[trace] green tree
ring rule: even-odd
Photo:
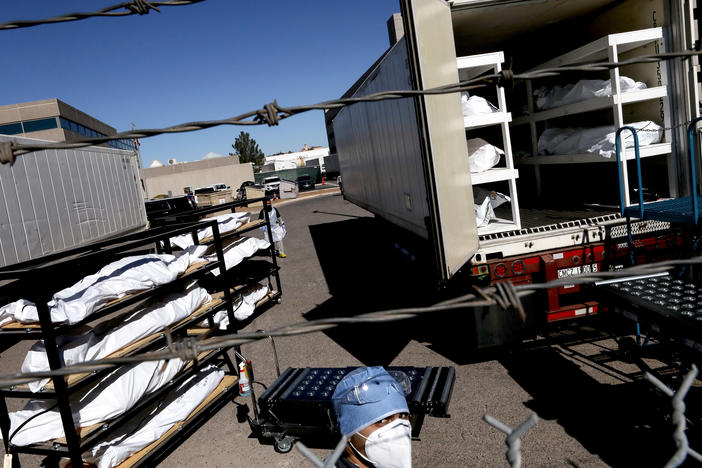
[[[238,137],[237,136],[233,145],[234,153],[229,153],[230,156],[237,156],[240,163],[252,163],[253,165],[254,172],[260,172],[262,167],[265,163],[265,158],[264,154],[260,149],[258,145],[248,132],[241,131]]]

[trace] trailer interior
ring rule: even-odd
[[[685,39],[679,25],[684,23],[685,13],[676,9],[677,2],[661,0],[550,0],[504,1],[457,0],[452,3],[451,11],[457,58],[501,51],[505,54],[502,68],[510,68],[516,73],[533,70],[543,64],[553,64],[579,48],[613,34],[662,28],[662,38],[620,49],[618,60],[678,49]],[[616,158],[542,156],[533,140],[548,128],[585,128],[616,125],[616,106],[608,105],[598,109],[573,105],[532,122],[528,116],[538,114],[529,108],[527,83],[519,82],[505,89],[507,105],[512,117],[509,127],[514,167],[518,170],[517,189],[522,233],[544,226],[616,214],[619,210],[619,189]],[[619,74],[645,84],[649,90],[661,89],[662,93],[620,106],[624,123],[651,121],[664,128],[690,120],[689,95],[697,96],[696,84],[687,84],[687,89],[670,79],[673,64],[661,62],[620,67]],[[641,157],[645,200],[678,196],[678,189],[686,190],[681,178],[678,161],[686,161],[686,146],[678,142],[684,134],[665,130],[660,149],[649,157]],[[609,80],[610,71],[596,72],[573,72],[530,82],[532,92],[539,88],[574,83],[582,79]],[[486,126],[466,131],[466,138],[481,138],[498,147],[504,144],[499,126]],[[633,203],[637,198],[634,160],[629,160],[629,196]],[[497,101],[494,86],[472,92],[493,102]],[[583,62],[611,60],[611,51],[600,50]],[[488,184],[486,189],[508,193],[507,181]],[[506,239],[508,232],[496,235],[489,231],[482,240]],[[510,217],[509,205],[502,205],[496,212],[498,217]],[[459,73],[461,79],[476,76]]]

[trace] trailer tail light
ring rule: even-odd
[[[524,261],[520,260],[517,260],[512,263],[512,272],[517,275],[521,275],[525,270],[525,265]]]
[[[505,277],[508,271],[506,266],[504,263],[500,263],[495,266],[494,270],[495,276],[501,278]]]
[[[478,276],[485,275],[489,274],[489,269],[488,265],[478,265],[480,266],[476,266],[472,267],[472,273],[474,276]]]

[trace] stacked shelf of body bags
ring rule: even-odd
[[[166,336],[211,333],[218,328],[233,332],[240,325],[234,321],[249,318],[255,309],[265,310],[281,296],[278,269],[269,241],[241,235],[258,229],[268,221],[250,223],[247,216],[237,213],[237,221],[222,227],[228,233],[220,235],[217,218],[184,228],[160,228],[48,257],[45,266],[36,261],[13,266],[11,271],[0,271],[0,280],[15,280],[0,287],[0,297],[16,296],[0,309],[0,334],[5,342],[41,338],[31,348],[22,366],[23,372],[45,370],[107,357],[124,356],[163,348]],[[73,375],[65,379],[46,380],[2,390],[1,427],[6,451],[16,457],[21,453],[48,455],[53,461],[69,456],[74,465],[82,458],[101,467],[134,464],[159,447],[159,441],[172,435],[175,427],[216,408],[234,392],[237,372],[225,349],[201,353],[195,362],[176,359],[151,361],[93,373]],[[243,280],[209,292],[198,283],[215,272]],[[203,242],[173,253],[172,241],[183,234]],[[272,257],[266,271],[259,260],[244,260],[263,248]],[[30,398],[22,409],[9,414],[6,398]],[[96,272],[70,285],[67,277],[79,271]],[[152,243],[159,253],[140,253]],[[248,263],[258,263],[253,272],[246,273]],[[87,324],[99,319],[105,319],[92,328]],[[267,278],[265,286],[257,283]],[[273,276],[277,289],[270,283]]]
[[[622,126],[631,126],[637,130],[642,158],[671,154],[670,134],[664,129],[669,127],[667,78],[664,66],[657,72],[656,63],[629,68],[626,77],[617,67],[609,71],[609,79],[593,79],[592,73],[576,80],[571,75],[557,83],[536,88],[536,83],[526,82],[526,108],[524,114],[513,119],[512,126],[528,125],[530,148],[521,148],[527,155],[518,161],[520,166],[529,165],[534,167],[537,184],[537,192],[541,192],[540,165],[584,163],[601,163],[615,160],[615,131]],[[651,28],[607,35],[539,65],[530,71],[585,62],[620,61],[632,55],[665,52],[662,28]],[[633,137],[627,133],[623,135],[624,159],[633,159]],[[562,118],[571,119],[575,116],[588,116],[587,126],[563,123]],[[612,111],[611,125],[608,119],[603,119],[596,111]],[[637,111],[625,112],[623,107],[638,104]],[[650,103],[650,111],[642,113],[643,103]],[[628,187],[628,176],[625,170],[622,175]],[[659,121],[646,120],[655,115]],[[673,161],[669,158],[669,169]],[[638,81],[645,78],[648,82]]]
[[[473,190],[476,220],[479,235],[492,234],[520,229],[521,223],[517,190],[517,181],[519,174],[513,163],[509,122],[513,119],[507,108],[504,87],[496,85],[494,89],[494,103],[484,96],[462,93],[461,101],[464,125],[467,135],[467,144],[470,174]],[[460,80],[470,80],[487,72],[500,73],[504,57],[504,52],[495,52],[456,58]],[[501,148],[474,134],[476,130],[494,126],[499,128]],[[504,204],[510,204],[510,215],[502,217],[495,214],[495,209]],[[504,194],[485,185],[498,183],[506,184],[508,194]]]

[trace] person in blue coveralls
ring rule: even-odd
[[[382,366],[359,368],[346,375],[337,385],[332,398],[333,407],[338,421],[341,433],[349,438],[343,454],[336,464],[336,468],[412,468],[411,450],[411,425],[409,419],[409,412],[405,396],[409,391],[409,380],[402,373],[393,377]]]

